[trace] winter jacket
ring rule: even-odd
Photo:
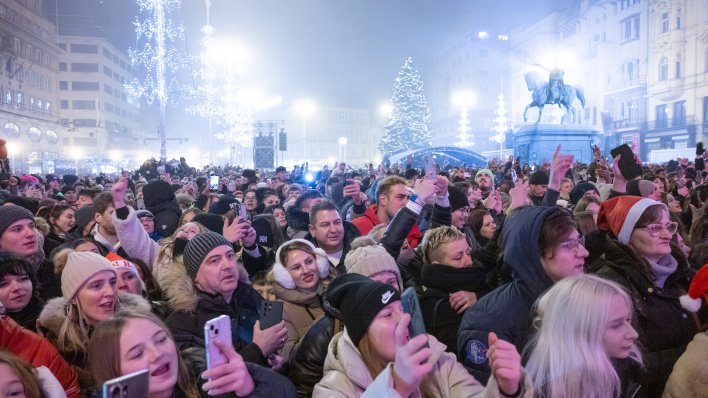
[[[315,322],[310,328],[301,340],[299,348],[295,352],[293,360],[291,359],[289,377],[296,386],[298,397],[303,398],[308,398],[312,396],[314,386],[322,379],[325,360],[327,356],[328,347],[334,335],[343,330],[343,325],[340,321],[328,314]]]
[[[352,222],[357,228],[362,236],[367,234],[377,225],[381,223],[379,220],[377,215],[378,205],[375,204],[368,207],[364,213],[364,215],[353,220]],[[409,247],[414,248],[418,246],[422,238],[422,234],[417,225],[414,225],[407,234],[406,240],[408,243]]]
[[[170,237],[177,230],[182,213],[181,209],[174,198],[167,202],[151,206],[146,205],[146,209],[153,213],[154,217],[155,232],[162,237]]]
[[[489,363],[486,354],[488,347],[488,332],[495,332],[499,338],[514,344],[519,352],[522,352],[530,329],[530,314],[534,301],[553,284],[551,280],[546,274],[541,264],[538,242],[542,225],[545,219],[554,208],[533,206],[521,208],[507,217],[502,233],[502,239],[505,243],[504,250],[504,264],[513,272],[513,280],[489,293],[466,311],[459,329],[457,344],[458,357],[467,369],[479,380],[488,380],[490,375]]]
[[[677,361],[669,378],[662,396],[663,398],[708,397],[708,332],[703,332],[695,335],[693,339],[688,345],[685,352]]]
[[[201,291],[196,288],[183,267],[174,266],[167,269],[163,281],[163,288],[170,303],[175,311],[168,316],[166,323],[173,335],[178,346],[182,349],[189,347],[204,348],[204,326],[207,321],[222,315],[228,315],[231,319],[232,336],[234,347],[246,362],[250,362],[268,367],[267,359],[257,345],[252,342],[254,325],[259,318],[258,310],[263,299],[261,295],[249,285],[240,280],[229,304],[220,294],[211,294]]]
[[[61,347],[58,343],[58,339],[62,325],[67,316],[66,307],[68,303],[63,297],[58,297],[47,302],[40,315],[39,320],[40,327],[45,334],[45,336],[59,351],[66,361],[70,363],[78,375],[80,385],[83,392],[92,387],[93,383],[93,378],[88,369],[88,360],[86,351],[73,350],[66,347]],[[150,313],[150,305],[146,300],[139,296],[128,293],[119,293],[118,298],[118,305],[115,311],[124,310],[142,313]],[[93,328],[89,328],[88,333],[90,337]],[[84,343],[88,343],[87,339]]]
[[[81,397],[79,385],[79,380],[76,372],[72,367],[61,355],[55,346],[47,340],[32,332],[19,326],[17,323],[7,316],[0,316],[0,349],[5,350],[17,356],[35,367],[46,366],[62,385],[68,398]]]
[[[326,284],[321,281],[316,292],[309,292],[298,289],[287,289],[277,282],[273,283],[273,291],[277,299],[283,302],[283,317],[288,333],[287,338],[281,352],[281,356],[289,363],[300,341],[313,323],[325,315],[321,303],[321,296],[325,289]]]
[[[322,397],[400,397],[393,384],[393,366],[391,362],[376,378],[372,377],[359,352],[348,335],[346,330],[335,336],[330,344],[325,366],[324,378],[314,387],[313,398]],[[454,355],[445,352],[445,346],[432,336],[428,336],[431,353],[429,362],[434,364],[432,372],[425,379],[430,381],[427,387],[429,396],[442,397],[501,397],[496,381],[492,378],[486,388],[467,372],[456,359]],[[533,389],[529,378],[524,371],[521,397],[532,397]],[[411,397],[418,397],[422,395],[419,389]]]
[[[462,314],[458,314],[452,307],[449,300],[450,294],[461,291],[477,292],[477,300],[488,292],[486,285],[486,270],[480,266],[474,266],[467,268],[456,268],[449,266],[437,264],[425,264],[422,269],[422,282],[425,290],[420,297],[420,305],[427,332],[435,337],[447,347],[447,351],[455,353],[457,345],[457,334],[462,318]]]
[[[330,261],[330,265],[337,270],[338,275],[346,274],[346,268],[344,262],[346,255],[351,249],[351,242],[356,238],[360,236],[360,234],[358,230],[352,223],[347,221],[343,221],[344,236],[343,241],[344,245],[342,255],[338,264],[335,264]],[[303,239],[305,239],[313,243],[316,247],[320,247],[317,242],[312,235],[308,232]]]
[[[701,320],[708,320],[708,308],[704,308],[699,314],[694,314],[682,308],[679,302],[679,297],[687,292],[693,274],[684,258],[676,250],[672,250],[672,254],[679,264],[677,270],[666,279],[663,288],[655,286],[653,276],[646,261],[635,254],[628,246],[622,245],[608,237],[605,254],[605,264],[596,272],[599,276],[615,281],[624,287],[633,299],[635,310],[635,327],[639,335],[638,339],[644,349],[643,360],[646,372],[641,384],[644,392],[649,392],[649,397],[659,397],[662,392],[675,363],[699,329]]]

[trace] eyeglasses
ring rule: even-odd
[[[575,253],[577,252],[581,245],[584,245],[584,237],[580,237],[575,239],[568,240],[558,245],[558,247],[562,248],[562,249]]]
[[[646,229],[652,237],[657,237],[665,228],[672,236],[677,232],[678,224],[677,222],[670,222],[665,225],[657,224],[651,224],[636,228]]]

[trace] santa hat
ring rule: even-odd
[[[602,230],[610,230],[617,238],[620,243],[627,245],[637,222],[647,208],[654,205],[662,205],[668,212],[668,208],[663,203],[650,199],[626,195],[613,198],[609,200],[602,202],[598,217],[598,228]]]
[[[708,264],[705,264],[695,275],[689,287],[688,293],[679,298],[682,307],[691,312],[698,312],[702,304],[701,296],[708,300]]]
[[[111,252],[106,255],[106,258],[110,261],[112,266],[116,269],[123,268],[127,269],[131,271],[140,279],[140,275],[135,264],[114,253]]]

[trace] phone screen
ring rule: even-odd
[[[421,334],[426,334],[426,331],[422,313],[416,293],[414,288],[410,287],[405,290],[401,296],[401,302],[404,312],[410,314],[411,318],[409,325],[409,334],[411,338]],[[428,347],[427,342],[425,347]]]
[[[217,176],[212,176],[211,175],[209,185],[210,183],[210,190],[212,191],[216,191],[218,188],[219,181],[219,177]]]

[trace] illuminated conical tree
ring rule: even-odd
[[[384,156],[406,151],[412,149],[431,147],[431,138],[429,126],[431,116],[424,91],[422,79],[410,56],[408,56],[395,81],[391,98],[392,111],[388,122],[384,129],[384,133],[379,148]]]

